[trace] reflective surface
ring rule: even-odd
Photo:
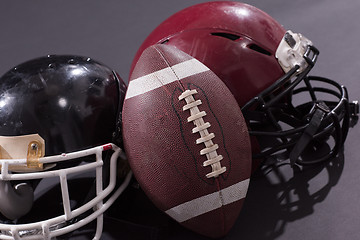
[[[114,133],[119,130],[115,127],[123,96],[125,92],[125,86],[121,79],[109,68],[87,57],[67,56],[58,56],[54,55],[35,59],[24,63],[12,69],[2,76],[0,80],[0,136],[14,136],[30,134],[38,134],[45,139],[45,152],[47,156],[69,152],[112,142]],[[121,140],[118,134],[115,143],[119,144]]]
[[[154,44],[163,42],[174,46],[196,58],[209,67],[222,79],[232,92],[240,105],[241,107],[248,101],[274,82],[274,81],[284,74],[275,57],[277,47],[285,33],[285,29],[277,22],[267,14],[259,9],[249,5],[238,2],[210,2],[193,6],[180,11],[168,18],[152,31],[140,47],[133,61],[132,68],[142,52],[146,47]]]

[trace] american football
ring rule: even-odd
[[[239,214],[246,196],[251,169],[251,149],[247,127],[240,109],[235,99],[229,90],[220,79],[201,62],[172,46],[162,45],[153,45],[145,50],[139,59],[130,78],[123,109],[123,129],[124,147],[134,174],[141,187],[156,206],[185,227],[200,234],[214,238],[223,236],[231,229]]]

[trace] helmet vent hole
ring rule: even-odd
[[[234,41],[240,38],[240,36],[234,34],[219,32],[215,32],[217,33],[211,33],[211,35],[216,36],[223,37]]]
[[[258,45],[254,44],[250,44],[252,45],[249,45],[249,48],[253,50],[266,55],[271,56],[271,53]]]

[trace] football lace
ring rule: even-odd
[[[190,117],[186,118],[188,122],[193,122],[195,126],[192,130],[192,133],[199,133],[201,137],[196,140],[196,144],[204,144],[205,148],[200,151],[200,155],[206,155],[207,160],[203,162],[203,166],[205,167],[210,165],[212,167],[212,171],[205,176],[208,178],[217,177],[226,171],[226,167],[222,167],[220,162],[223,158],[223,156],[218,154],[216,150],[219,148],[218,144],[214,144],[212,140],[216,135],[213,133],[209,133],[208,128],[212,125],[208,122],[204,121],[203,117],[207,115],[205,111],[200,111],[198,106],[202,104],[202,100],[195,100],[194,95],[198,93],[195,89],[184,91],[179,97],[179,101],[185,100],[187,104],[183,107],[183,111],[190,110]]]

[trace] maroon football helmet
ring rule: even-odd
[[[327,78],[308,76],[317,59],[319,52],[307,38],[302,35],[287,31],[275,20],[269,15],[255,7],[240,2],[221,1],[204,3],[192,6],[174,14],[158,26],[147,38],[139,49],[132,64],[131,72],[143,50],[152,45],[158,43],[172,45],[198,59],[206,65],[222,79],[235,97],[241,108],[246,119],[252,139],[253,159],[264,159],[271,160],[290,159],[291,163],[306,164],[318,163],[337,155],[346,138],[351,117],[357,115],[358,111],[357,102],[349,103],[346,88],[334,81]],[[325,151],[320,155],[318,149],[325,144],[327,146]],[[312,150],[316,150],[317,156],[311,153],[311,159],[305,156]]]

